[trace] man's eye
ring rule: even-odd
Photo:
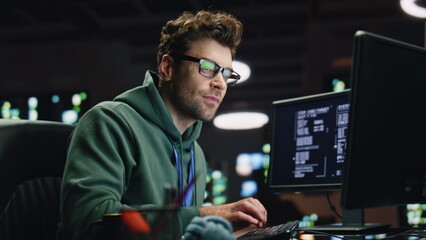
[[[211,62],[205,61],[201,63],[201,68],[208,70],[213,70],[215,68],[215,64]]]

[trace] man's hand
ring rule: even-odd
[[[233,226],[235,231],[250,225],[255,225],[258,227],[262,227],[266,224],[267,220],[267,212],[263,205],[256,199],[252,198],[247,198],[233,203],[215,206],[204,206],[199,208],[202,217],[210,215],[214,215],[222,217],[229,221]]]

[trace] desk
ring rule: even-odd
[[[179,231],[180,232],[179,226],[171,223],[179,223],[177,214],[178,208],[174,207],[152,207],[148,209],[144,209],[139,211],[151,227],[151,232],[146,234],[144,233],[134,233],[124,224],[122,218],[121,220],[122,213],[110,214],[105,214],[102,221],[99,222],[91,228],[90,233],[92,239],[97,240],[170,240],[168,239],[174,240],[180,238]]]

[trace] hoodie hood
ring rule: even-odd
[[[142,86],[129,90],[118,96],[113,100],[116,102],[122,102],[129,105],[145,119],[153,123],[175,140],[181,139],[183,141],[192,143],[194,141],[199,137],[202,125],[202,121],[198,120],[191,127],[187,129],[182,136],[174,124],[169,112],[160,95],[156,86],[158,86],[159,79],[157,74],[151,71],[147,71]]]

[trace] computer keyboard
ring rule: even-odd
[[[295,230],[299,223],[299,221],[293,221],[295,222],[291,222],[274,226],[272,226],[264,228],[255,229],[237,238],[239,240],[289,240],[293,234],[294,229]]]

